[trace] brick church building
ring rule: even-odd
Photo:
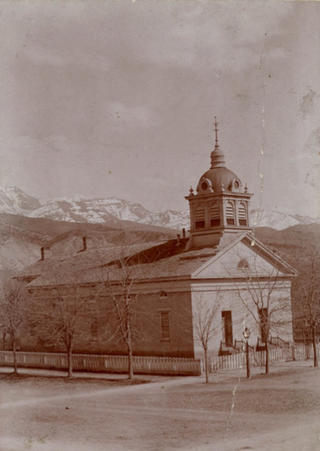
[[[209,346],[211,352],[223,354],[237,352],[242,341],[244,328],[248,327],[251,331],[250,342],[252,346],[262,346],[266,339],[263,321],[264,315],[271,315],[269,339],[275,336],[292,343],[291,282],[296,273],[294,269],[273,252],[255,238],[249,219],[249,203],[252,195],[239,177],[226,166],[225,157],[219,145],[216,126],[216,139],[210,167],[200,178],[195,190],[191,189],[186,197],[190,207],[190,231],[166,242],[105,249],[90,249],[90,240],[86,241],[79,235],[79,246],[68,258],[46,257],[24,271],[24,278],[28,283],[28,290],[33,307],[34,316],[30,316],[29,326],[21,342],[21,350],[54,351],[63,351],[64,347],[49,334],[50,320],[58,306],[57,298],[81,304],[81,310],[75,311],[78,316],[73,348],[76,353],[124,355],[126,351],[118,330],[114,299],[125,292],[132,305],[132,330],[133,354],[137,356],[177,357],[196,358],[201,349],[197,328],[199,315],[215,306],[214,331]],[[48,323],[41,328],[35,318],[42,313],[47,316]]]

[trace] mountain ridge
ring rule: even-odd
[[[14,186],[10,186],[6,188],[0,188],[0,213],[10,214],[34,218],[47,218],[58,221],[78,223],[105,224],[118,227],[122,221],[129,221],[141,224],[145,224],[180,230],[189,228],[189,213],[187,209],[181,211],[172,209],[158,212],[148,210],[142,204],[114,197],[98,198],[91,199],[76,195],[73,199],[63,198],[54,199],[42,203],[19,188]],[[304,224],[320,223],[320,218],[312,218],[277,209],[268,210],[256,208],[250,211],[251,222],[252,226],[261,227],[270,227],[277,230],[282,230],[295,225]]]

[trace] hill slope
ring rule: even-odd
[[[66,235],[71,242],[74,236],[86,236],[91,246],[100,247],[111,246],[115,244],[124,244],[146,242],[152,242],[175,237],[175,232],[168,229],[148,225],[133,223],[126,221],[119,221],[116,227],[112,227],[101,224],[75,223],[58,221],[42,218],[32,218],[21,216],[6,214],[0,215],[0,270],[8,269],[13,271],[20,270],[25,266],[31,264],[40,258],[40,248],[44,246],[49,246],[53,239],[56,242],[65,241]],[[67,252],[69,247],[65,245],[60,252]]]
[[[298,276],[292,281],[292,300],[293,318],[302,317],[304,310],[304,301],[305,291],[310,286],[310,282],[312,275],[315,277],[318,296],[320,292],[320,279],[318,275],[320,272],[320,224],[313,224],[309,225],[299,225],[280,231],[264,228],[256,230],[256,237],[274,250],[298,271]],[[314,302],[319,302],[319,297],[316,297]],[[294,327],[294,334],[299,333]],[[298,334],[294,336],[298,339]],[[311,266],[313,261],[314,267]]]

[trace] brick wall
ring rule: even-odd
[[[195,358],[203,350],[197,341],[192,316],[196,311],[200,301],[209,305],[215,302],[220,302],[214,321],[215,333],[210,343],[210,350],[217,353],[224,338],[224,331],[221,311],[232,311],[232,323],[233,341],[243,339],[243,332],[245,325],[251,329],[250,345],[254,346],[261,335],[259,326],[253,319],[241,301],[238,290],[241,286],[229,279],[224,281],[216,282],[201,280],[190,282],[175,281],[142,283],[135,285],[131,295],[135,300],[133,312],[133,351],[135,355]],[[82,306],[78,313],[75,327],[74,352],[81,353],[126,355],[125,344],[118,333],[113,304],[107,289],[100,284],[87,284],[77,288],[75,293],[71,287],[61,288],[64,298],[71,303],[75,302]],[[57,313],[57,293],[54,288],[34,287],[31,291],[26,324],[20,338],[20,349],[26,351],[65,352],[65,346],[50,333],[50,321]],[[271,331],[271,335],[278,335],[286,341],[292,341],[292,330],[290,304],[290,282],[279,281],[273,295],[287,303],[289,308],[285,313],[288,321],[284,328]],[[246,291],[245,283],[242,283],[242,293]]]
[[[133,350],[135,355],[179,357],[194,358],[192,319],[191,298],[188,288],[176,290],[166,284],[158,284],[153,286],[149,284],[145,293],[142,285],[132,294],[133,310]],[[82,307],[78,309],[75,327],[74,352],[83,353],[108,354],[122,355],[126,353],[126,347],[119,333],[112,299],[105,288],[98,284],[82,285],[75,293],[71,287],[59,288],[59,294],[71,305],[76,302]],[[57,290],[53,288],[40,288],[31,289],[29,302],[28,319],[20,338],[20,349],[27,351],[65,352],[64,345],[55,338],[50,331],[50,323],[58,313]],[[163,312],[168,320],[166,336],[163,336],[163,325],[160,320]]]

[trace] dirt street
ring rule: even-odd
[[[0,375],[0,451],[32,450],[37,451],[55,451],[150,450],[277,450],[320,450],[320,372],[310,367],[310,362],[302,364],[293,362],[280,368],[273,368],[271,376],[255,375],[250,381],[238,376],[233,372],[212,376],[210,385],[204,384],[202,378],[183,378],[132,385],[127,385],[124,380],[110,381],[54,378],[30,376],[19,378]]]

